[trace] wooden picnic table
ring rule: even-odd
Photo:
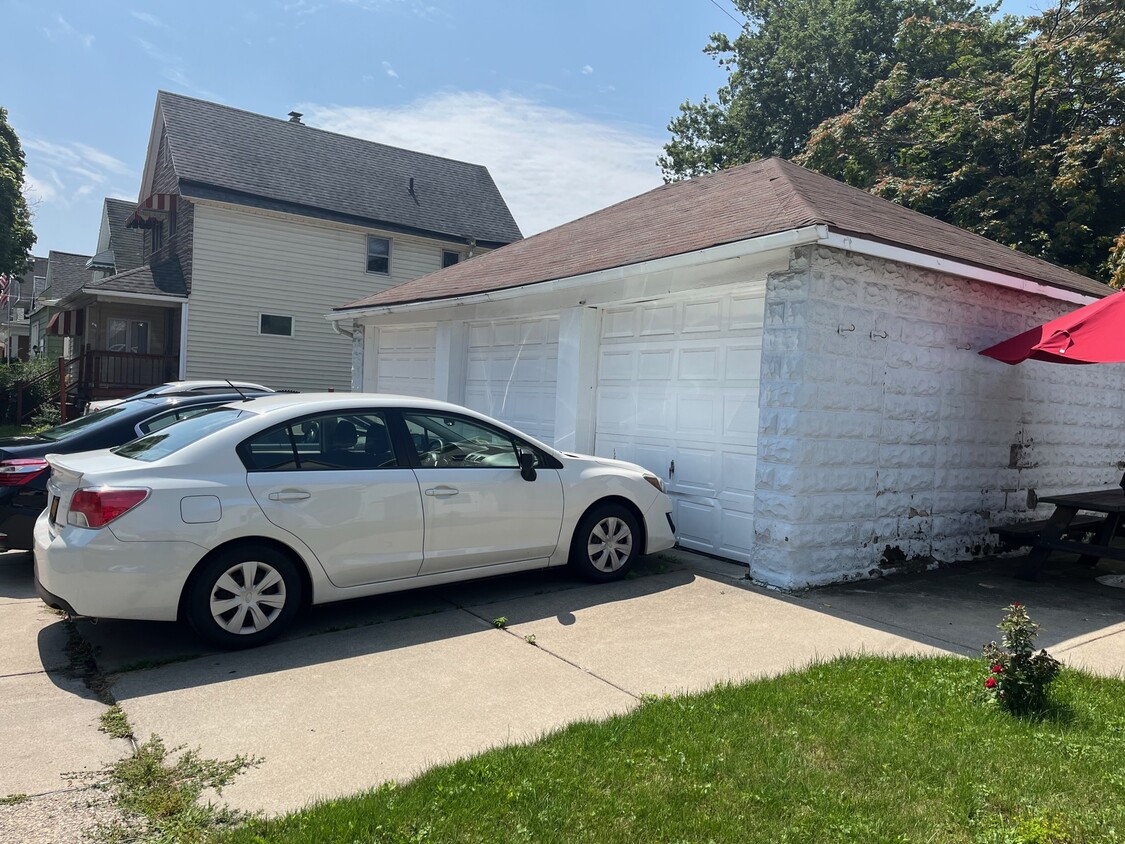
[[[1036,580],[1053,550],[1059,550],[1080,554],[1079,562],[1093,567],[1102,558],[1125,561],[1125,548],[1114,548],[1111,544],[1125,518],[1125,489],[1118,487],[1099,490],[1038,498],[1039,502],[1055,505],[1055,509],[1036,538],[1031,552],[1017,570],[1016,577],[1031,580]],[[1088,511],[1105,515],[1099,522],[1091,526],[1089,541],[1068,538],[1067,534],[1079,511]]]

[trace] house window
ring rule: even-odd
[[[443,250],[442,255],[442,269],[459,263],[461,257],[459,252],[448,250]]]
[[[259,314],[259,334],[264,335],[286,336],[289,337],[293,336],[293,317],[284,315],[266,314]]]
[[[367,273],[389,274],[389,268],[391,244],[390,239],[376,236],[367,236],[367,265],[366,269]]]
[[[110,318],[108,322],[107,341],[107,349],[112,352],[129,352],[143,354],[149,353],[150,322],[146,321],[117,318]]]
[[[164,226],[163,222],[158,222],[151,228],[152,242],[152,251],[154,252],[162,248],[164,240]]]

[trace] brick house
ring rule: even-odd
[[[1125,370],[1113,367],[1065,367],[1033,362],[1013,368],[976,354],[981,348],[1109,293],[1106,286],[783,161],[770,159],[662,187],[464,264],[336,308],[331,318],[356,321],[353,388],[416,393],[457,401],[497,416],[558,447],[637,461],[666,478],[673,501],[680,545],[746,563],[756,579],[786,588],[877,575],[898,566],[973,558],[996,547],[988,526],[1020,519],[1039,494],[1116,483],[1125,449]]]

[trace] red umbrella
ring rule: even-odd
[[[1113,363],[1125,362],[1125,291],[1120,291],[986,349],[978,353],[1013,365],[1027,359],[1070,364]]]

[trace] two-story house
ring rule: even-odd
[[[59,303],[75,316],[66,321],[79,349],[87,356],[81,388],[87,398],[110,395],[170,378],[240,378],[284,388],[307,390],[348,389],[352,342],[323,315],[341,302],[364,297],[522,238],[519,229],[486,168],[316,129],[303,123],[295,112],[285,121],[167,92],[158,93],[139,199],[124,224],[141,233],[141,264],[124,270],[114,247],[115,274],[85,283]],[[102,242],[90,268],[109,267]]]

